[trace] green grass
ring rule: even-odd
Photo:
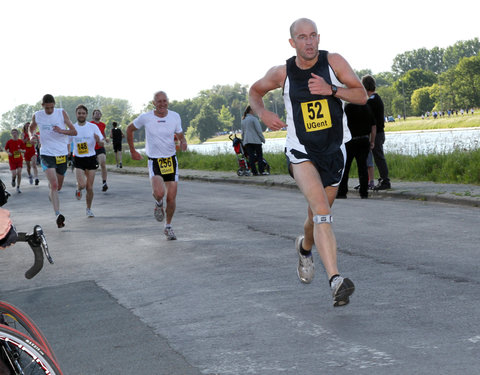
[[[385,124],[385,131],[403,131],[445,129],[459,128],[480,127],[480,115],[475,114],[473,115],[455,116],[438,118],[435,120],[431,117],[423,120],[419,117],[408,117],[407,119]]]
[[[473,184],[480,185],[480,149],[472,151],[457,150],[451,153],[410,156],[387,152],[386,156],[390,178],[402,181],[430,181],[440,183]],[[226,171],[237,172],[238,164],[236,156],[232,154],[204,155],[193,152],[178,152],[179,168],[188,169],[214,171]],[[270,165],[272,174],[288,174],[284,153],[267,153],[263,155]],[[146,158],[140,161],[132,160],[128,152],[123,152],[123,166],[147,166]],[[353,161],[350,173],[350,178],[358,178],[356,163]],[[113,153],[107,152],[107,163],[115,164]],[[379,176],[377,169],[374,176]]]

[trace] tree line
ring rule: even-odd
[[[422,48],[397,55],[394,59],[391,72],[382,72],[374,75],[369,69],[355,71],[359,77],[370,73],[377,80],[377,91],[384,101],[386,115],[418,116],[426,112],[476,108],[480,107],[480,42],[478,38],[466,41],[460,41],[444,49],[437,47],[430,49]],[[203,90],[194,98],[181,101],[172,100],[169,107],[181,115],[184,130],[188,139],[197,138],[202,142],[218,133],[239,130],[241,118],[248,103],[248,92],[249,86],[236,83],[232,85],[217,85],[207,90]],[[111,124],[114,120],[124,128],[139,114],[133,112],[127,100],[101,97],[79,96],[56,96],[57,106],[64,108],[73,121],[75,117],[75,107],[80,103],[85,104],[91,111],[98,107],[103,113],[102,121],[107,124],[107,133],[111,128]],[[41,102],[32,105],[23,104],[2,115],[0,126],[3,131],[0,136],[0,142],[4,145],[12,128],[17,128],[31,120],[33,113],[41,108]],[[281,89],[267,93],[264,99],[266,109],[276,113],[285,121],[285,110]],[[143,140],[143,130],[135,133],[136,140]],[[152,105],[148,104],[141,112],[152,109]]]

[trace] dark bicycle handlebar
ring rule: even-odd
[[[33,233],[29,234],[22,232],[17,232],[17,242],[27,242],[32,250],[34,254],[34,263],[30,269],[25,272],[25,278],[30,279],[37,275],[43,267],[44,261],[44,255],[51,264],[55,263],[49,253],[47,242],[43,230],[40,225],[35,225],[33,229]]]

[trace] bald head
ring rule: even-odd
[[[313,26],[316,32],[318,32],[315,22],[307,18],[300,18],[293,22],[290,28],[290,35],[293,40],[296,33],[297,26],[305,24],[309,24]]]

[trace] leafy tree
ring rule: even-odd
[[[439,91],[442,98],[449,108],[455,109],[473,107],[480,105],[479,91],[480,87],[480,56],[476,56],[462,59],[456,67],[448,70],[439,77],[439,81],[440,87]]]
[[[224,131],[228,131],[233,129],[234,116],[231,113],[228,108],[224,105],[223,105],[221,110],[220,112],[219,119],[223,126],[222,130]]]
[[[420,115],[425,112],[430,111],[434,108],[435,103],[431,95],[431,88],[425,87],[417,89],[413,93],[411,99],[411,106],[413,115]]]
[[[369,69],[364,69],[360,70],[354,70],[355,73],[359,79],[366,75],[373,75],[372,71]]]
[[[395,81],[395,77],[392,72],[380,72],[382,73],[375,74],[374,77],[376,81],[376,84],[377,88],[381,87],[385,87],[392,86]]]
[[[469,109],[468,108],[480,105],[480,56],[474,56],[476,57],[463,58],[455,68],[456,75],[457,77],[454,82],[453,89],[456,93],[458,104],[463,108]]]
[[[444,63],[447,69],[453,68],[459,63],[461,59],[465,57],[469,57],[478,56],[480,53],[480,42],[478,37],[471,40],[463,41],[459,41],[452,46],[446,48],[444,56]]]
[[[408,99],[412,96],[413,91],[419,88],[426,87],[430,86],[437,82],[437,75],[430,71],[419,69],[414,69],[409,71],[405,74],[398,80],[394,83],[394,87],[399,94],[405,93],[405,95]]]
[[[214,109],[210,104],[206,103],[201,109],[199,114],[192,120],[191,124],[194,128],[195,132],[198,136],[201,142],[203,142],[212,136],[223,127],[223,123],[219,120],[217,112]]]
[[[403,75],[410,70],[419,69],[428,70],[436,74],[440,74],[453,67],[455,67],[462,58],[476,56],[480,54],[480,42],[478,38],[465,41],[460,41],[445,49],[435,47],[430,50],[423,48],[405,52],[396,56],[392,65],[392,72],[397,76]]]
[[[200,99],[188,99],[180,102],[178,101],[174,101],[169,104],[169,108],[176,112],[180,115],[182,122],[182,126],[185,133],[186,133],[190,126],[192,121],[199,112],[202,104]]]
[[[13,128],[18,128],[23,125],[27,122],[30,122],[35,111],[41,108],[41,106],[34,106],[27,104],[23,104],[17,106],[12,110],[5,113],[2,116],[0,127],[3,129],[11,130]]]
[[[390,86],[384,86],[380,87],[377,87],[376,91],[380,96],[381,97],[384,104],[384,110],[385,116],[393,115],[396,111],[393,110],[392,104],[394,100],[394,98],[398,96],[398,94],[394,88]],[[401,108],[403,108],[403,101],[401,104]],[[403,109],[402,111],[397,113],[403,113]]]
[[[0,137],[0,143],[2,147],[3,148],[8,140],[12,138],[11,134],[11,130],[5,130],[1,132]]]
[[[409,71],[393,84],[393,86],[397,93],[402,99],[401,107],[399,107],[400,101],[397,99],[392,107],[400,113],[407,115],[411,114],[411,96],[415,90],[424,87],[428,87],[437,82],[437,75],[430,71],[419,69],[414,69]],[[404,100],[406,104],[402,104]],[[403,109],[400,112],[399,109]]]

